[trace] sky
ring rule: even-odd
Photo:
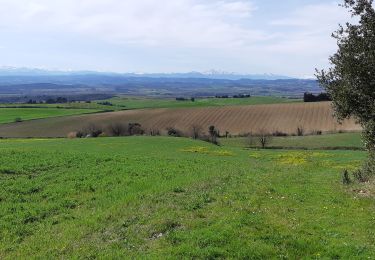
[[[344,8],[338,6],[340,2],[327,0],[89,0],[0,0],[0,66],[26,67],[65,70],[91,70],[111,72],[141,72],[146,73],[204,71],[213,69],[221,71],[252,74],[269,73],[299,77],[312,77],[316,68],[326,68],[328,64],[328,57],[336,51],[336,41],[330,37],[332,32],[338,28],[338,24],[350,20],[350,16]]]

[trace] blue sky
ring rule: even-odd
[[[270,73],[301,77],[313,76],[315,68],[325,68],[328,64],[328,56],[336,50],[336,42],[329,36],[339,25],[350,18],[346,10],[338,6],[338,1],[321,0],[148,0],[0,0],[0,66],[31,67],[67,70],[90,70],[124,72],[173,72],[206,71],[212,69],[241,73]]]

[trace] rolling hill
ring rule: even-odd
[[[150,129],[164,131],[169,127],[174,127],[186,133],[188,133],[193,125],[199,125],[205,130],[212,124],[223,133],[226,131],[233,135],[251,132],[255,133],[263,129],[270,132],[278,131],[290,134],[296,133],[297,127],[302,127],[306,133],[317,131],[327,132],[346,131],[357,131],[362,129],[352,120],[346,120],[340,125],[332,115],[333,113],[330,102],[322,102],[318,103],[300,103],[242,106],[169,109],[146,109],[122,111],[98,114],[73,116],[36,120],[10,124],[0,125],[0,137],[65,137],[69,132],[81,130],[90,124],[94,124],[104,127],[117,122],[126,123],[140,123],[146,131]]]

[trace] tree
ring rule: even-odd
[[[129,123],[128,125],[127,132],[128,130],[128,135],[132,136],[135,135],[142,135],[144,134],[144,130],[142,128],[141,124],[137,123]]]
[[[253,147],[256,143],[256,137],[252,134],[254,133],[249,132],[251,133],[246,134],[244,141],[245,146],[249,148]]]
[[[214,144],[218,144],[217,137],[219,136],[218,131],[215,127],[215,125],[214,127],[213,125],[209,127],[210,142]]]
[[[354,24],[348,23],[344,26],[340,25],[338,30],[331,35],[337,40],[338,50],[334,55],[330,57],[331,68],[327,70],[317,71],[317,77],[319,82],[326,90],[332,99],[335,113],[339,120],[354,117],[363,127],[363,136],[366,147],[370,154],[370,161],[374,162],[375,146],[375,11],[373,5],[373,0],[344,0],[343,7],[347,8],[354,18],[358,19],[358,23]]]
[[[264,150],[271,142],[272,140],[272,134],[271,134],[267,131],[264,129],[263,129],[259,131],[258,139],[259,143]]]
[[[107,130],[109,135],[112,136],[116,137],[128,135],[126,134],[130,131],[128,131],[128,126],[124,124],[120,123],[114,123],[110,125],[109,125]]]
[[[194,139],[199,139],[200,135],[201,137],[202,131],[202,127],[198,125],[193,125],[191,128],[191,132],[193,140]]]

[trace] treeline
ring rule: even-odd
[[[44,104],[42,103],[51,104],[63,104],[68,103],[68,99],[64,97],[59,97],[55,98],[49,98],[45,100],[36,100],[30,99],[25,103],[30,104]]]
[[[134,136],[148,135],[151,136],[158,136],[165,135],[175,137],[189,137],[213,143],[219,145],[218,138],[221,137],[228,137],[229,132],[225,132],[225,134],[221,135],[219,130],[215,126],[211,126],[205,131],[201,126],[197,125],[192,125],[191,129],[187,132],[182,131],[174,127],[168,127],[162,131],[158,129],[154,128],[148,129],[144,129],[141,124],[137,123],[113,123],[105,126],[94,124],[90,124],[78,131],[69,133],[67,138],[86,138],[109,137]]]
[[[222,99],[229,98],[249,98],[252,96],[249,94],[238,94],[240,95],[235,95],[231,96],[227,95],[216,95],[215,98],[224,98]]]
[[[331,97],[326,93],[321,93],[317,95],[315,95],[311,93],[305,92],[304,95],[304,102],[315,102],[328,101],[332,101]]]
[[[188,98],[181,97],[177,97],[176,100],[177,101],[188,101],[195,102],[195,98],[194,97]]]

